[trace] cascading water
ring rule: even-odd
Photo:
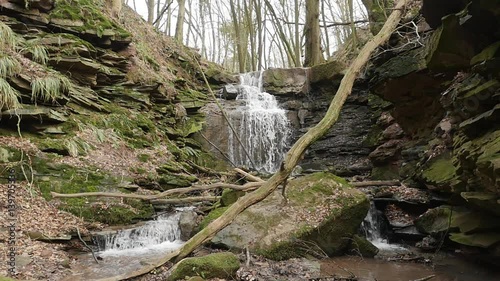
[[[367,215],[362,223],[362,229],[364,230],[366,238],[374,245],[380,250],[393,251],[407,251],[407,249],[398,245],[393,244],[389,244],[387,239],[383,236],[382,232],[382,228],[383,222],[382,217],[380,213],[377,209],[373,201],[370,199],[370,208]]]
[[[245,105],[240,107],[238,111],[234,111],[229,114],[230,121],[237,132],[245,148],[253,159],[248,158],[244,150],[229,127],[229,144],[229,157],[234,164],[247,166],[262,172],[273,172],[277,170],[283,158],[290,134],[290,126],[284,109],[280,108],[276,99],[274,96],[262,91],[262,72],[243,73],[240,77],[240,88],[239,93],[236,99],[243,101]]]
[[[146,224],[137,228],[124,230],[117,233],[103,236],[97,239],[101,256],[108,256],[138,254],[153,251],[163,251],[180,247],[184,241],[180,241],[181,234],[179,226],[180,211],[172,214],[161,215],[154,220],[146,222]]]

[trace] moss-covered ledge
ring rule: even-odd
[[[292,180],[288,184],[286,190],[288,203],[284,204],[281,192],[275,192],[262,201],[252,206],[240,214],[231,224],[221,231],[212,239],[213,243],[238,251],[246,247],[255,252],[275,260],[280,260],[308,255],[315,250],[310,245],[320,246],[321,250],[329,255],[340,255],[346,251],[350,243],[350,238],[354,235],[368,210],[369,204],[365,194],[353,188],[344,180],[330,173],[323,172],[309,175]],[[212,215],[216,215],[215,211]]]

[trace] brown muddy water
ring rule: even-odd
[[[321,277],[330,277],[334,276],[341,277],[348,277],[352,274],[357,277],[357,281],[398,281],[415,280],[433,275],[436,275],[430,281],[500,281],[500,273],[491,268],[486,268],[464,260],[458,257],[448,256],[433,258],[433,265],[428,265],[419,263],[386,261],[381,259],[373,259],[354,257],[340,257],[326,260],[321,263]]]

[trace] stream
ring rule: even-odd
[[[338,257],[321,262],[321,276],[325,277],[336,276],[349,277],[351,273],[355,275],[358,281],[398,281],[415,280],[432,275],[436,275],[430,281],[491,281],[500,280],[500,274],[491,270],[467,261],[459,257],[443,254],[438,254],[433,257],[433,266],[411,262],[390,262],[380,259],[376,259],[353,257]]]
[[[100,262],[97,265],[91,253],[78,255],[78,263],[73,268],[74,274],[63,280],[95,280],[132,272],[141,268],[146,264],[155,263],[164,255],[181,247],[185,241],[180,240],[181,235],[179,224],[180,216],[182,212],[192,208],[177,208],[175,212],[158,216],[155,220],[149,221],[138,227],[116,231],[108,231],[95,235],[95,241],[98,246],[99,250],[96,254]]]

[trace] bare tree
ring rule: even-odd
[[[319,23],[319,0],[307,0],[306,3],[306,21],[304,29],[305,37],[306,37],[305,52],[304,66],[311,66],[316,65],[324,61],[321,48],[320,37],[321,33]]]
[[[185,7],[185,0],[177,0],[178,4],[178,14],[175,32],[174,38],[179,42],[182,42],[183,40],[183,29],[184,25]],[[148,0],[150,1],[152,0]]]

